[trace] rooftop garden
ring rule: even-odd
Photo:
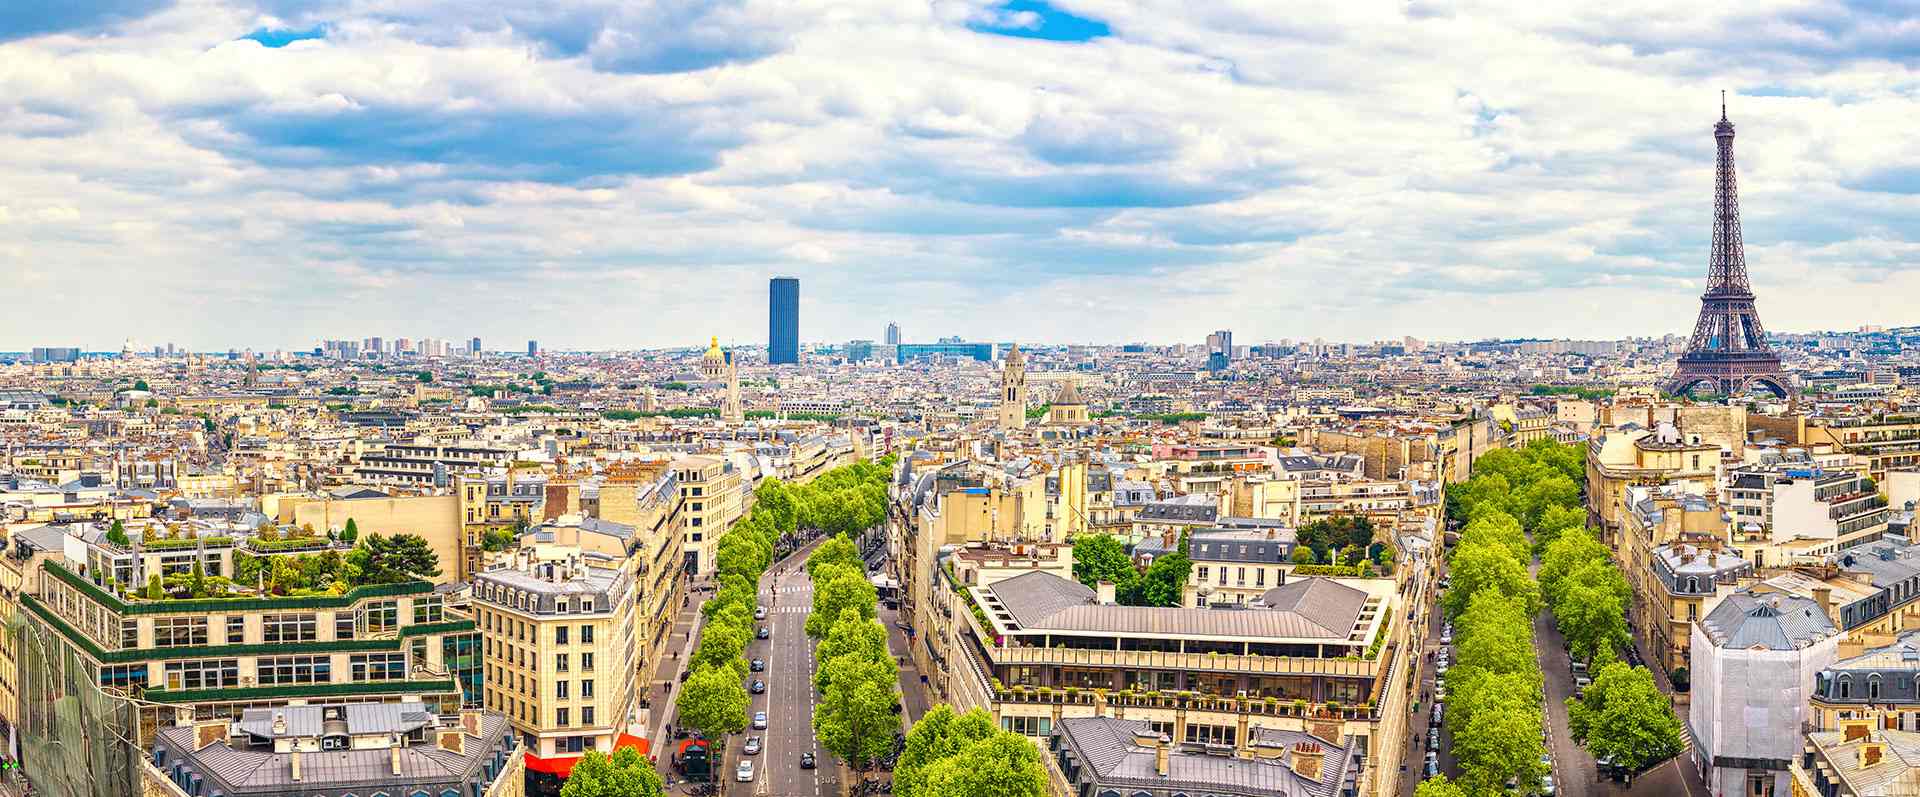
[[[399,587],[401,591],[388,594],[407,594],[431,587],[427,580],[440,574],[437,556],[422,536],[406,534],[360,536],[351,520],[340,539],[357,543],[344,553],[334,547],[329,537],[315,536],[272,537],[262,540],[267,546],[320,546],[314,552],[272,552],[262,556],[242,549],[233,554],[233,576],[207,575],[197,560],[189,572],[150,576],[144,584],[120,584],[110,577],[101,582],[67,570],[63,566],[49,561],[48,570],[79,586],[97,600],[114,607],[142,603],[222,602],[233,599],[257,600],[319,598],[349,599],[369,588]],[[181,611],[176,606],[160,611]]]

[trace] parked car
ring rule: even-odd
[[[765,668],[765,664],[763,660],[756,658],[751,660],[750,665],[751,672],[762,672]]]
[[[1437,757],[1437,753],[1431,751],[1426,754],[1425,763],[1425,777],[1431,778],[1439,774],[1439,767]]]
[[[760,753],[762,749],[762,741],[760,736],[749,736],[746,740],[743,749],[743,754],[748,755],[754,755]]]
[[[814,769],[816,766],[816,760],[815,755],[811,752],[803,752],[800,757],[799,766],[803,769]]]
[[[1556,795],[1556,785],[1551,774],[1542,776],[1540,788],[1540,795]]]
[[[1430,751],[1438,751],[1440,744],[1440,733],[1438,728],[1434,727],[1429,730],[1427,742],[1427,749]]]
[[[761,694],[766,692],[766,686],[763,680],[756,679],[751,682],[750,691],[755,694]]]
[[[768,728],[768,717],[765,711],[754,713],[752,721],[752,727],[757,730],[764,730]]]
[[[756,620],[763,620],[767,618],[768,613],[766,608],[757,606],[755,610],[755,614],[754,616]]]
[[[770,630],[766,627],[760,627],[757,632],[758,639],[765,640],[770,637]]]
[[[736,779],[740,782],[753,782],[755,773],[754,770],[753,762],[748,760],[743,760],[738,766],[736,773]]]

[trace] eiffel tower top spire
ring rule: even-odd
[[[1752,296],[1747,274],[1740,219],[1733,145],[1735,134],[1734,125],[1727,119],[1725,95],[1722,91],[1722,117],[1714,127],[1717,149],[1715,211],[1707,296]]]

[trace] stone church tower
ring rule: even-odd
[[[999,411],[999,428],[1006,430],[1024,429],[1027,422],[1026,378],[1023,354],[1016,344],[1010,350],[1005,359]]]

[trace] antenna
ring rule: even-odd
[[[1721,89],[1722,99],[1722,121],[1727,121],[1726,96],[1726,91]]]

